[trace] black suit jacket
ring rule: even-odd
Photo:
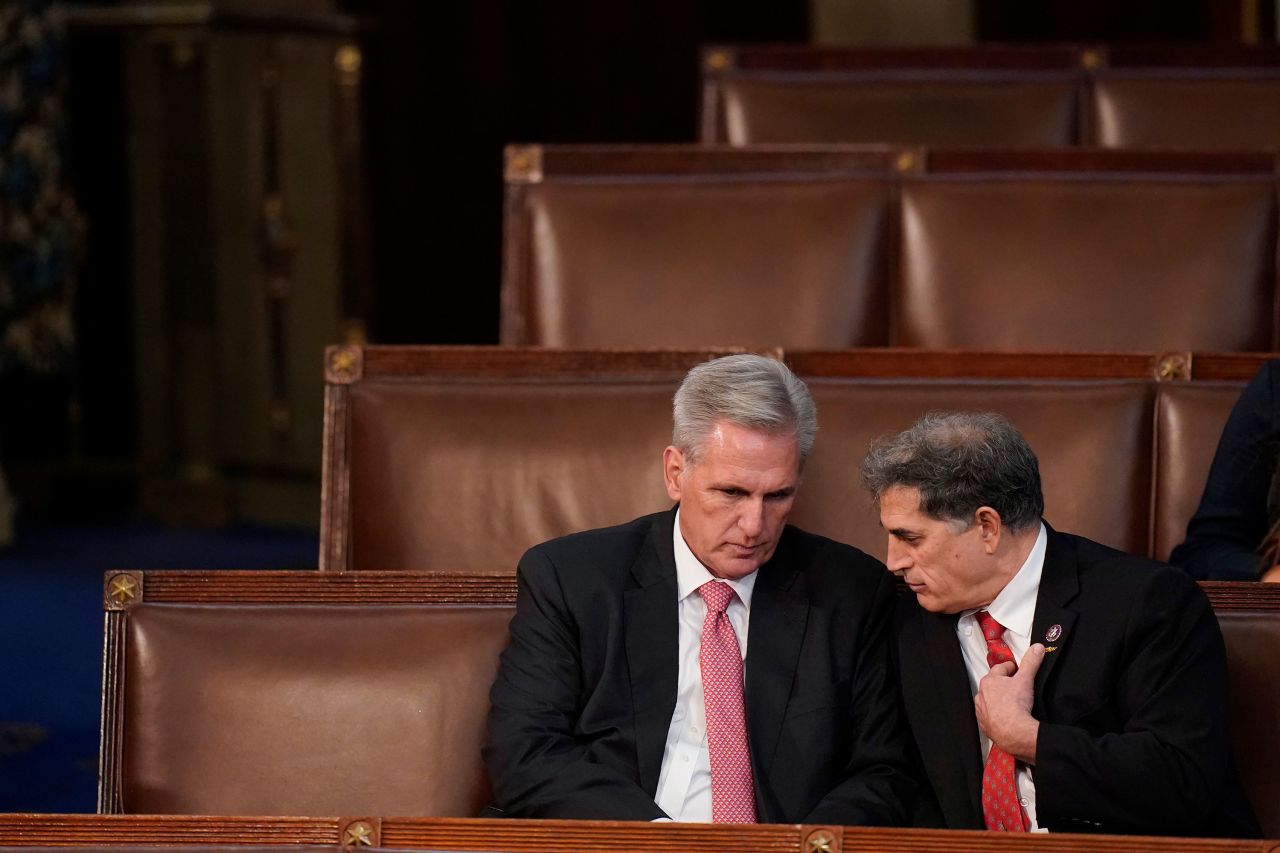
[[[1050,529],[1031,638],[1046,645],[1047,653],[1036,677],[1033,714],[1041,723],[1033,772],[1038,824],[1053,831],[1257,837],[1260,832],[1234,768],[1226,724],[1226,671],[1224,647],[1217,621],[1203,593],[1182,571]],[[974,707],[956,631],[957,615],[927,614],[911,601],[899,632],[898,663],[909,722],[935,802],[916,821],[953,828],[982,828],[981,791],[982,759]],[[1057,624],[1062,635],[1050,643],[1045,634]]]
[[[530,549],[520,561],[517,610],[492,694],[485,754],[498,809],[518,817],[652,820],[664,815],[654,800],[667,733],[676,701],[678,673],[678,607],[672,510],[616,527],[563,537]],[[855,549],[787,526],[771,561],[760,568],[752,597],[745,676],[745,704],[760,821],[890,825],[904,823],[914,788],[905,759],[907,745],[890,659],[893,586],[881,563]]]

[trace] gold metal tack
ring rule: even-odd
[[[137,594],[137,583],[133,578],[127,575],[117,575],[113,579],[110,585],[109,592],[110,597],[118,604],[133,600]]]
[[[335,66],[338,71],[344,74],[354,74],[360,71],[362,64],[362,53],[358,46],[348,44],[339,47],[335,54]]]
[[[812,853],[835,853],[835,839],[831,834],[825,831],[819,831],[810,836],[808,840],[808,844],[809,848]]]
[[[1090,71],[1098,69],[1103,63],[1102,55],[1097,49],[1088,49],[1082,52],[1080,59],[1080,63],[1083,68]]]
[[[721,50],[717,50],[709,53],[706,58],[706,64],[709,69],[716,71],[720,71],[726,69],[730,63],[730,59],[727,52]]]
[[[510,146],[507,150],[504,171],[504,180],[510,184],[533,184],[540,183],[542,179],[542,149],[534,144],[529,146]]]
[[[372,831],[367,823],[359,822],[350,825],[347,829],[345,836],[345,842],[347,846],[373,846]]]
[[[1163,380],[1180,380],[1189,378],[1189,370],[1185,357],[1180,354],[1171,354],[1163,357],[1158,363],[1157,372],[1158,377]]]
[[[332,369],[338,373],[348,373],[354,368],[356,359],[355,355],[350,349],[341,349],[334,354],[331,365]]]

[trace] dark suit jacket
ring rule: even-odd
[[[654,801],[667,733],[676,701],[678,673],[678,594],[672,541],[674,510],[618,526],[557,539],[531,549],[520,561],[517,610],[491,697],[489,739],[484,752],[499,809],[518,817],[652,820],[664,815]],[[890,825],[904,823],[914,788],[905,759],[907,745],[889,656],[894,588],[881,563],[855,549],[787,526],[771,561],[760,568],[752,597],[745,676],[745,703],[760,822],[819,822]]]
[[[1254,581],[1265,568],[1259,549],[1271,524],[1269,506],[1276,496],[1272,494],[1280,444],[1280,359],[1265,363],[1255,377],[1249,382],[1234,405],[1220,437],[1199,506],[1188,524],[1185,541],[1173,550],[1169,562],[1186,569],[1194,578],[1208,580]]]
[[[1057,650],[1048,652],[1036,677],[1033,714],[1040,722],[1034,777],[1038,823],[1053,831],[1257,837],[1260,832],[1234,768],[1226,724],[1226,670],[1224,647],[1217,621],[1203,593],[1181,570],[1125,554],[1085,539],[1050,531],[1031,638]],[[909,722],[935,801],[936,811],[924,810],[916,822],[955,828],[983,828],[980,800],[982,765],[975,712],[955,627],[958,616],[926,613],[911,601],[899,633],[898,661]],[[1047,631],[1061,625],[1061,637],[1046,643]]]

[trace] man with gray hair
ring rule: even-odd
[[[1051,529],[1042,519],[1043,503],[1037,459],[1019,432],[999,414],[928,414],[904,432],[873,444],[862,466],[863,483],[876,498],[888,542],[887,568],[905,582],[916,602],[907,601],[897,643],[899,673],[909,723],[930,786],[916,822],[952,828],[1257,837],[1259,830],[1234,768],[1226,726],[1225,650],[1215,616],[1201,590],[1181,571]]]
[[[894,587],[882,564],[855,549],[785,525],[816,430],[815,406],[805,385],[776,359],[736,354],[691,369],[674,397],[673,443],[662,454],[663,475],[674,508],[615,527],[567,536],[532,548],[519,562],[517,610],[491,697],[488,741],[484,752],[496,798],[490,813],[520,817],[891,825],[904,823],[915,786],[909,775],[906,738],[889,653]]]

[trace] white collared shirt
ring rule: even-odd
[[[1020,569],[988,606],[964,611],[957,622],[956,630],[964,658],[972,695],[976,696],[979,682],[990,670],[987,661],[987,644],[975,614],[984,609],[999,623],[1005,627],[1004,640],[1019,663],[1032,643],[1031,633],[1047,545],[1047,532],[1042,522],[1034,545]],[[1042,831],[1037,824],[1033,768],[1017,761],[1015,779],[1021,803],[1026,811],[1033,831]],[[979,727],[980,745],[984,761],[992,742]]]
[[[702,628],[706,613],[705,603],[696,590],[707,581],[717,580],[693,554],[682,536],[677,509],[673,537],[677,577],[679,644],[678,688],[676,702],[665,745],[655,800],[667,815],[677,821],[712,822],[710,765],[705,726],[705,710],[699,659]],[[751,598],[756,576],[754,572],[740,580],[722,580],[737,593],[725,610],[735,632],[744,661],[746,657]]]

